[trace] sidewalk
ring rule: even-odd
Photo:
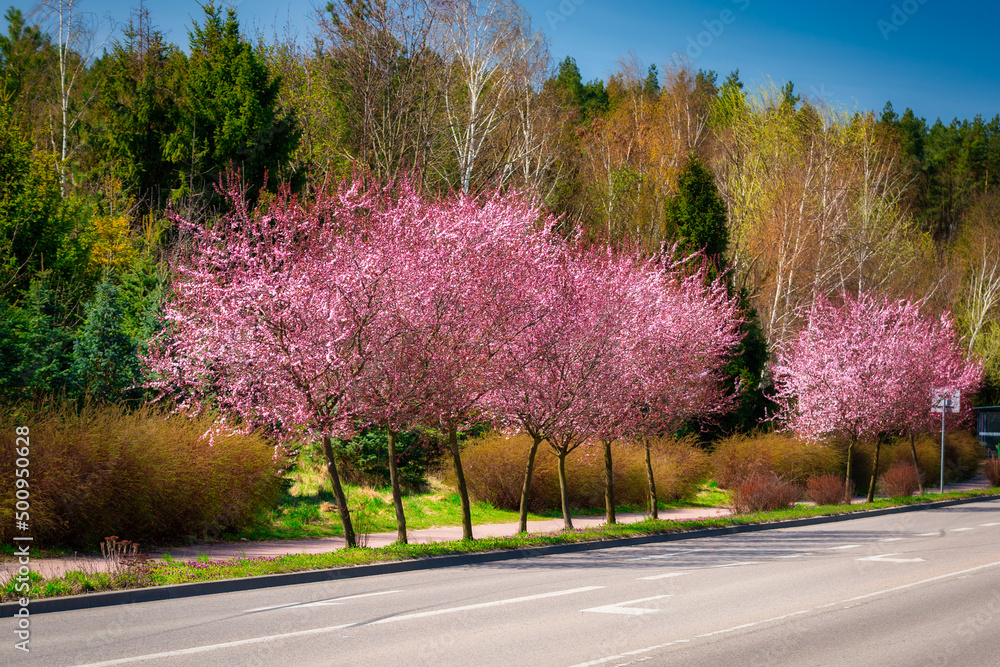
[[[273,540],[250,542],[208,544],[151,551],[148,555],[160,561],[167,555],[176,560],[194,560],[203,556],[213,559],[272,557],[293,554],[314,554],[327,553],[345,547],[345,540],[341,537],[295,540]],[[46,578],[60,575],[73,570],[95,572],[107,570],[107,564],[101,557],[81,556],[40,559],[32,558],[30,568]],[[463,537],[461,525],[408,531],[408,542],[413,543],[424,543],[459,540]],[[729,508],[687,508],[674,510],[660,510],[659,518],[676,520],[724,516],[730,513]],[[476,538],[515,535],[517,523],[473,525],[473,534]],[[528,533],[557,531],[563,529],[563,518],[528,521]],[[366,546],[371,547],[385,546],[395,541],[398,535],[394,532],[368,534]],[[604,515],[572,518],[574,527],[580,528],[604,525]],[[647,516],[640,512],[617,515],[618,523],[631,523],[643,520]],[[17,562],[0,562],[0,577],[17,569]],[[362,543],[362,535],[357,540]]]
[[[344,547],[345,543],[342,537],[329,538],[208,544],[151,551],[148,555],[160,561],[167,555],[176,560],[194,560],[203,556],[212,559],[271,557],[293,554],[312,554],[327,553]],[[40,559],[32,558],[30,568],[44,577],[60,576],[68,571],[79,570],[94,572],[107,570],[107,565],[101,557],[81,556]],[[462,526],[452,526],[407,531],[409,543],[423,543],[458,540],[462,538]],[[725,516],[731,514],[728,508],[689,508],[660,511],[660,519],[679,520]],[[473,525],[473,537],[511,536],[516,533],[517,523]],[[964,491],[989,487],[986,477],[981,474],[971,479],[958,483],[945,485],[945,491]],[[528,532],[549,532],[562,530],[563,519],[528,521]],[[368,535],[366,544],[358,535],[358,541],[369,547],[385,546],[395,541],[397,536],[395,531]],[[580,528],[604,525],[602,516],[572,518],[574,527]],[[641,513],[618,514],[618,523],[630,523],[640,521],[646,517]],[[0,579],[18,568],[17,561],[0,562]],[[937,492],[937,485],[928,485],[925,490],[929,493]],[[864,496],[857,496],[853,502],[864,502]]]

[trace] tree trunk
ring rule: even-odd
[[[337,502],[347,548],[356,547],[356,540],[345,493],[341,484],[335,461],[331,440],[328,436],[324,436],[322,444],[327,464],[327,469],[331,479],[334,495]]]
[[[645,438],[644,442],[646,470],[648,485],[649,497],[651,512],[651,517],[658,520],[658,501],[655,483],[651,461],[651,450],[649,440]]]
[[[875,456],[871,479],[870,482],[867,495],[866,502],[870,503],[874,501],[874,497],[879,465],[881,442],[881,438],[876,439]]]
[[[564,448],[560,448],[557,452],[558,466],[557,465],[560,487],[561,506],[564,520],[564,528],[568,530],[572,529],[573,527],[569,512],[568,493],[565,466],[565,460],[568,453]]]
[[[471,510],[467,487],[462,467],[459,448],[457,440],[457,428],[454,426],[449,426],[449,442],[452,453],[462,511],[463,535],[463,539],[468,540],[473,540],[471,517]]]
[[[397,542],[401,544],[407,544],[407,535],[405,514],[404,513],[396,457],[397,459],[396,444],[398,432],[388,427],[388,450],[390,481],[397,523]]]
[[[611,447],[611,441],[603,439],[602,443],[604,452],[605,472],[605,493],[606,515],[606,524],[616,524],[614,489],[613,466]]]
[[[852,462],[853,449],[856,441],[853,438],[849,440],[849,444],[847,450],[846,470],[845,481],[845,487],[849,489],[851,484]]]
[[[527,520],[529,496],[534,464],[537,450],[542,440],[541,436],[533,435],[533,441],[529,451],[525,474],[520,501],[520,508],[518,533],[527,533]]]
[[[911,431],[909,437],[914,467],[917,477],[919,494],[924,495],[924,490],[921,471],[919,467],[915,446],[915,436]]]

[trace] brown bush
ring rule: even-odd
[[[978,470],[983,454],[982,448],[973,434],[967,431],[954,431],[946,433],[945,442],[945,482],[948,483],[967,479],[975,475]],[[939,479],[940,443],[940,433],[918,435],[915,440],[918,464],[926,484],[936,485]],[[901,462],[912,464],[913,457],[908,437],[902,437],[881,448],[879,465],[880,473]],[[856,446],[852,477],[860,488],[867,486],[871,478],[872,464],[874,457],[874,443],[860,443]]]
[[[797,439],[787,434],[770,432],[750,435],[737,435],[728,437],[716,443],[711,458],[712,467],[716,481],[721,488],[734,488],[742,481],[758,473],[769,472],[784,480],[797,482],[818,475],[838,473],[841,469],[841,457],[836,449],[821,443]]]
[[[463,468],[471,497],[499,508],[519,510],[521,488],[531,439],[526,434],[508,435],[491,433],[469,443],[462,453]],[[652,442],[651,460],[659,498],[665,500],[678,499],[692,495],[708,473],[708,456],[691,440],[678,441],[666,438]],[[567,457],[567,478],[569,501],[572,507],[594,509],[604,507],[605,475],[602,443],[589,442],[582,445]],[[648,489],[643,446],[616,443],[612,445],[616,504],[640,506],[647,504]],[[556,458],[548,444],[542,443],[536,457],[528,508],[533,512],[560,509],[560,497]],[[450,466],[442,471],[446,482],[455,484]]]
[[[213,424],[210,416],[192,420],[148,408],[129,413],[117,406],[85,407],[80,409],[63,404],[20,417],[10,408],[0,411],[0,431],[12,435],[16,425],[30,428],[30,516],[34,545],[50,546],[93,547],[110,534],[146,544],[176,541],[188,536],[210,536],[248,526],[278,500],[281,484],[272,456],[274,447],[258,435],[215,435],[212,445],[203,437]],[[15,448],[5,447],[0,454],[0,488],[14,488]],[[0,496],[0,533],[5,541],[12,537],[14,502],[13,493]]]
[[[740,514],[775,510],[791,507],[802,495],[802,489],[797,484],[783,480],[771,472],[763,471],[751,473],[733,488],[731,498],[731,506],[734,512]]]
[[[908,462],[900,460],[890,466],[886,472],[879,477],[877,487],[881,493],[891,498],[912,496],[919,488],[919,481],[918,474],[913,465],[912,460]]]
[[[984,472],[992,487],[1000,487],[1000,458],[988,458],[983,465]]]
[[[467,444],[462,454],[462,465],[470,496],[476,500],[490,503],[494,507],[518,511],[531,437],[525,434],[507,436],[492,432]],[[529,511],[536,512],[559,505],[559,490],[556,472],[556,459],[546,444],[542,443],[537,451],[529,498]],[[453,468],[448,464],[441,471],[446,483],[454,485]]]
[[[651,458],[658,499],[665,501],[679,500],[691,497],[697,492],[699,486],[711,473],[710,457],[697,443],[697,438],[693,435],[679,440],[665,437],[651,442]],[[642,456],[641,465],[645,466],[644,449],[640,446],[636,446]]]
[[[845,484],[843,477],[836,475],[818,475],[808,479],[806,486],[805,497],[819,505],[836,505],[849,503],[853,495],[853,484]]]

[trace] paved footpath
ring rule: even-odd
[[[159,560],[167,555],[176,560],[194,560],[202,556],[215,559],[270,557],[292,554],[314,554],[327,553],[344,547],[345,541],[341,537],[295,540],[277,540],[210,543],[151,551],[148,555]],[[45,577],[59,576],[68,571],[79,570],[90,572],[107,571],[107,563],[99,556],[80,556],[39,559],[32,558],[31,569]],[[425,543],[458,540],[462,538],[462,526],[450,526],[407,531],[409,543]],[[660,510],[659,518],[675,520],[724,516],[730,513],[729,508],[686,508],[673,510]],[[473,525],[473,537],[509,536],[516,533],[517,523]],[[528,521],[528,532],[551,532],[563,529],[563,519]],[[385,546],[397,540],[397,532],[367,534],[367,547]],[[572,522],[575,528],[591,527],[605,524],[604,515],[589,517],[575,517]],[[627,513],[617,515],[618,523],[630,523],[643,520],[647,515],[640,513]],[[16,562],[7,561],[0,564],[0,577],[18,567]]]
[[[251,541],[203,544],[152,551],[148,554],[155,559],[162,559],[167,555],[176,560],[194,560],[202,556],[214,559],[272,557],[293,554],[312,554],[327,553],[343,547],[345,543],[341,536],[315,539]],[[40,559],[32,558],[31,569],[45,577],[59,576],[68,571],[79,570],[94,572],[107,570],[107,563],[99,555]],[[410,543],[423,543],[458,540],[463,536],[460,525],[407,531]],[[688,508],[659,511],[660,519],[675,520],[718,517],[730,514],[729,508]],[[517,523],[473,525],[474,537],[509,536],[516,533]],[[550,532],[562,530],[564,520],[559,519],[529,521],[528,532]],[[964,482],[944,486],[946,491],[965,491],[989,486],[984,476],[980,475]],[[368,534],[366,546],[373,547],[385,546],[395,541],[398,534],[394,532]],[[574,528],[604,525],[604,515],[573,518]],[[618,514],[618,523],[631,523],[647,518],[643,513]],[[0,578],[17,568],[16,561],[0,562]],[[937,486],[927,487],[928,492],[936,492]],[[854,502],[864,502],[864,497],[859,495]]]

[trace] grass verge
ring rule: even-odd
[[[694,530],[783,521],[802,518],[853,513],[869,510],[928,503],[937,500],[968,498],[998,494],[1000,489],[996,488],[904,498],[881,499],[872,503],[832,506],[797,506],[791,509],[710,519],[675,521],[646,520],[638,523],[505,537],[496,537],[426,544],[394,545],[376,548],[345,549],[325,554],[219,560],[136,562],[112,574],[76,571],[57,578],[44,579],[32,572],[29,591],[14,594],[15,581],[10,577],[0,585],[0,601],[9,601],[22,596],[37,598],[131,588],[167,585],[341,567],[428,557],[603,540],[654,534],[677,533]]]

